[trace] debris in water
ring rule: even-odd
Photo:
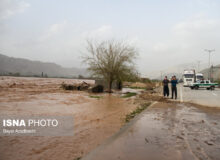
[[[149,143],[149,141],[146,137],[145,139],[145,142],[148,143]]]
[[[96,85],[94,86],[89,88],[89,91],[95,93],[102,93],[104,90],[104,86],[102,85]]]
[[[183,141],[184,138],[180,136],[177,136],[178,139],[182,139]]]
[[[208,141],[203,141],[208,145],[214,145],[214,144]]]

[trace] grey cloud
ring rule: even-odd
[[[6,19],[13,15],[17,13],[20,13],[24,11],[24,9],[30,6],[31,5],[27,3],[27,2],[19,0],[1,0],[0,3],[0,20]]]

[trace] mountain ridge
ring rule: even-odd
[[[87,70],[84,68],[68,68],[62,67],[62,66],[52,62],[44,62],[26,59],[24,58],[19,58],[11,57],[1,54],[0,55],[0,75],[5,75],[34,76],[42,76],[42,72],[44,76],[51,77],[76,77],[80,75],[84,76],[88,76],[89,75]]]

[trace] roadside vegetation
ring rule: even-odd
[[[137,115],[147,108],[151,103],[149,102],[145,103],[142,104],[138,107],[132,112],[126,115],[125,120],[125,122],[128,122],[132,119]]]
[[[99,99],[104,97],[102,96],[92,95],[88,96],[91,98],[94,98]]]
[[[124,98],[128,98],[134,96],[136,96],[138,94],[133,92],[129,92],[127,93],[121,97]]]
[[[219,79],[213,82],[220,84],[220,79]]]

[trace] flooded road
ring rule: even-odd
[[[220,160],[220,109],[208,108],[188,104],[162,103],[158,103],[146,110],[133,121],[125,127],[118,133],[96,149],[82,159],[84,160],[128,160]]]
[[[66,160],[74,160],[83,156],[100,144],[119,130],[124,123],[125,115],[133,111],[137,106],[133,103],[133,99],[122,99],[119,95],[99,94],[93,94],[102,98],[90,98],[91,93],[80,91],[66,91],[60,88],[61,84],[64,82],[69,84],[81,82],[79,80],[67,79],[43,78],[28,78],[2,77],[0,80],[0,115],[40,115],[57,115],[61,116],[70,115],[74,117],[74,135],[69,137],[51,137],[47,136],[43,137],[36,136],[32,137],[0,137],[0,160],[37,160],[41,159]],[[81,80],[91,84],[95,81],[87,80]]]

